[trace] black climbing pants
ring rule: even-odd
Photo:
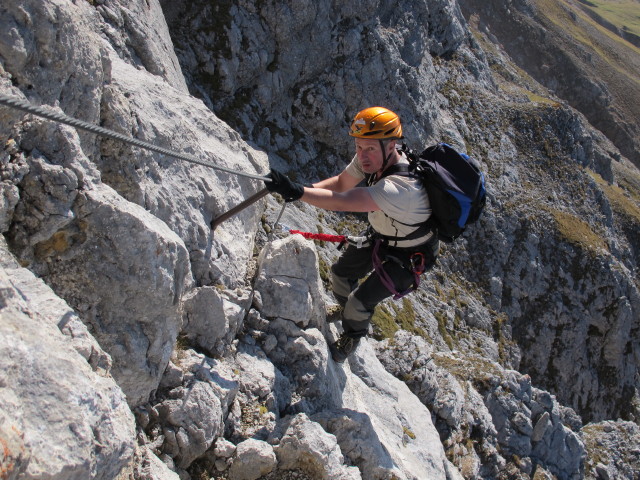
[[[350,245],[332,267],[332,288],[337,301],[344,307],[342,322],[343,329],[346,335],[355,338],[359,338],[367,335],[372,315],[377,304],[394,294],[383,283],[374,270],[372,259],[373,245],[360,248]],[[409,266],[411,255],[417,251],[425,254],[427,270],[431,268],[435,262],[435,255],[431,246],[415,249],[400,249],[381,246],[379,253],[384,270],[392,280],[396,290],[401,292],[408,289],[414,284],[415,278]]]

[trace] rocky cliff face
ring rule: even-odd
[[[640,467],[638,418],[640,177],[623,153],[581,115],[515,66],[516,49],[502,50],[481,8],[465,1],[393,2],[369,1],[356,7],[328,2],[201,2],[24,0],[0,6],[0,92],[248,174],[263,174],[270,164],[308,181],[339,171],[352,153],[345,131],[350,116],[365,105],[384,104],[401,114],[410,146],[445,140],[479,158],[488,177],[489,203],[485,217],[444,253],[418,292],[400,302],[387,302],[378,309],[373,334],[342,367],[329,360],[327,345],[339,332],[324,319],[332,301],[326,290],[326,267],[337,255],[335,248],[268,230],[282,207],[271,196],[211,231],[211,220],[262,188],[261,182],[177,160],[0,106],[2,230],[0,288],[0,471],[3,478],[282,478],[405,479],[580,478],[633,478]],[[287,207],[281,221],[300,230],[333,232],[354,220],[293,203]],[[515,3],[513,18],[536,11],[531,2]]]

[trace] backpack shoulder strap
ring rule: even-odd
[[[381,176],[381,179],[385,177],[394,175],[407,176],[411,176],[410,170],[410,166],[406,164],[394,164],[386,169]]]
[[[387,168],[377,180],[374,173],[367,176],[367,185],[370,186],[378,182],[386,177],[395,175],[400,176],[411,177],[415,177],[417,178],[413,171],[412,165],[406,164],[395,164]]]
[[[400,164],[397,163],[387,168],[378,179],[375,178],[375,174],[370,174],[366,176],[366,182],[367,186],[371,186],[386,177],[394,175],[419,178],[419,176],[415,174],[415,170],[418,160],[418,156],[403,143],[401,146],[396,146],[396,149],[401,152],[407,157],[409,164],[404,163]]]

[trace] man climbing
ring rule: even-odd
[[[416,288],[421,274],[433,265],[439,249],[438,235],[425,225],[431,211],[427,194],[419,180],[406,175],[409,162],[397,145],[397,141],[403,138],[400,119],[394,112],[382,107],[371,107],[359,112],[352,121],[349,133],[355,140],[356,155],[348,166],[338,175],[307,186],[291,181],[288,177],[273,169],[269,175],[272,181],[266,185],[270,191],[281,194],[287,202],[299,199],[320,208],[335,211],[367,212],[370,225],[364,241],[351,243],[332,267],[332,288],[336,299],[343,308],[342,315],[343,332],[337,341],[329,346],[335,362],[342,362],[354,351],[362,337],[366,335],[376,305],[391,295],[398,298]],[[363,282],[358,281],[368,275]]]

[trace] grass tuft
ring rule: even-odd
[[[610,184],[599,175],[592,171],[587,171],[602,190],[609,201],[614,212],[624,216],[636,223],[640,223],[640,208],[638,205],[638,192],[633,190],[624,190],[618,186]]]
[[[561,238],[573,245],[580,247],[587,251],[597,254],[601,250],[608,250],[608,246],[604,238],[593,230],[589,224],[572,214],[548,207],[547,210],[552,214],[556,224],[557,230]]]

